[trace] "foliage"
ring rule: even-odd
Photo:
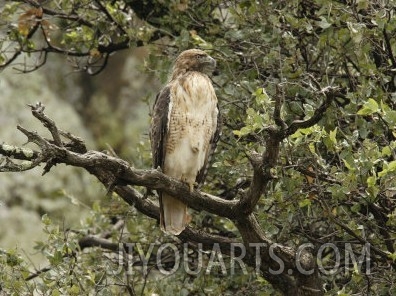
[[[351,295],[360,294],[385,295],[394,289],[396,210],[395,200],[396,176],[396,57],[396,24],[394,1],[329,1],[315,0],[293,1],[73,1],[48,1],[42,6],[33,1],[9,1],[1,11],[1,19],[10,29],[0,42],[0,61],[4,67],[11,66],[16,56],[26,53],[28,62],[18,69],[26,73],[48,63],[48,55],[58,53],[67,55],[78,69],[97,75],[111,61],[110,54],[121,49],[145,45],[149,46],[151,55],[147,62],[147,69],[157,69],[157,75],[164,81],[171,61],[178,52],[191,47],[198,47],[209,51],[219,64],[219,74],[213,77],[223,117],[223,134],[211,169],[204,190],[229,200],[239,199],[251,184],[254,173],[249,159],[254,152],[265,153],[271,126],[280,125],[274,115],[278,102],[282,102],[280,117],[283,124],[289,127],[316,116],[331,90],[334,98],[316,123],[297,129],[282,141],[276,165],[271,170],[272,179],[260,199],[254,211],[263,230],[275,242],[297,248],[305,243],[312,243],[312,252],[318,255],[318,265],[323,267],[322,277],[327,294]],[[61,230],[44,216],[43,221],[48,233],[48,242],[39,243],[40,250],[48,256],[51,271],[39,274],[34,281],[24,281],[28,275],[28,267],[13,250],[2,253],[1,263],[8,269],[3,275],[1,288],[8,293],[37,290],[42,293],[76,294],[95,291],[104,295],[129,290],[168,294],[178,291],[183,295],[246,293],[261,289],[264,294],[272,290],[266,281],[252,272],[229,278],[213,275],[189,276],[182,272],[161,279],[139,276],[131,278],[124,272],[116,276],[107,275],[105,271],[116,264],[106,252],[100,248],[82,250],[75,241],[88,233],[101,234],[112,229],[112,221],[104,213],[127,218],[127,232],[113,229],[108,238],[114,242],[144,241],[148,243],[171,239],[162,237],[154,223],[128,208],[118,205],[116,212],[104,200],[93,213],[89,221],[77,231]],[[238,230],[231,221],[205,213],[197,213],[196,227],[238,238]],[[341,266],[334,272],[329,272],[337,263],[336,253],[330,246],[322,248],[327,243],[337,247],[344,263],[350,251],[357,257],[370,245],[371,273],[356,262]],[[200,291],[201,282],[207,287]]]

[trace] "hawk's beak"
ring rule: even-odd
[[[216,60],[209,56],[208,57],[209,63],[213,65],[214,69],[216,66]]]
[[[216,60],[209,56],[207,57],[208,59],[208,64],[211,65],[211,66],[214,70],[216,67]]]
[[[206,57],[206,62],[204,63],[208,66],[206,67],[208,71],[211,74],[216,72],[216,60],[209,56]]]

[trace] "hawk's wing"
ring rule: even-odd
[[[207,173],[211,159],[212,156],[216,148],[218,140],[219,140],[221,133],[221,116],[220,114],[218,104],[216,108],[217,110],[217,118],[216,127],[213,136],[211,137],[208,149],[206,153],[205,161],[203,166],[199,171],[196,178],[196,182],[198,185],[202,185],[207,174]]]
[[[170,94],[170,86],[165,86],[167,87],[163,88],[156,98],[153,111],[150,133],[151,146],[153,159],[153,164],[154,168],[163,167],[165,158],[166,149],[166,136],[168,131],[169,125],[168,120],[169,120]]]

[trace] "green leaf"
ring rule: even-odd
[[[374,99],[370,98],[369,98],[365,104],[363,106],[357,113],[359,115],[369,115],[375,113],[379,111],[379,106],[377,102]]]
[[[349,162],[347,159],[343,158],[342,160],[347,169],[351,171],[355,171],[355,167],[350,163]]]
[[[389,253],[388,256],[394,263],[396,260],[396,252],[392,253]]]
[[[46,214],[45,213],[42,217],[42,223],[47,226],[51,225],[52,223],[52,222],[48,215]]]
[[[383,118],[387,123],[389,125],[390,129],[392,129],[396,127],[396,112],[395,110],[392,110],[384,112]]]
[[[347,26],[350,32],[350,35],[353,41],[357,44],[358,44],[362,41],[363,35],[363,33],[365,25],[363,24],[348,22],[347,21]]]
[[[380,104],[381,106],[381,110],[384,112],[392,111],[391,107],[388,106],[390,105],[388,105],[381,100]]]
[[[333,144],[336,145],[337,143],[336,135],[337,133],[337,127],[332,131],[330,131],[329,136],[330,139]]]
[[[381,152],[381,156],[384,157],[388,157],[392,155],[392,151],[390,147],[389,146],[385,146],[382,150]]]
[[[367,178],[367,183],[368,187],[374,187],[376,184],[377,179],[376,176],[371,176]]]
[[[289,137],[294,138],[298,138],[302,136],[303,135],[311,135],[311,134],[319,131],[317,125],[315,125],[307,128],[303,128],[298,130],[293,134]]]
[[[55,251],[55,253],[53,254],[49,254],[47,257],[51,264],[53,265],[57,265],[61,263],[63,259],[63,256],[61,251]]]
[[[388,170],[390,171],[394,171],[396,168],[396,161],[393,161],[389,163],[388,166]]]
[[[76,296],[80,294],[80,288],[76,285],[74,285],[68,289],[68,293],[71,295],[76,295]]]
[[[306,207],[311,205],[311,203],[312,203],[310,199],[306,198],[306,199],[299,201],[299,204],[300,208]]]
[[[239,130],[234,130],[233,133],[239,137],[240,137],[244,136],[248,134],[252,131],[250,127],[244,126],[246,127],[243,127]]]
[[[320,18],[321,20],[316,23],[320,28],[325,29],[326,29],[332,26],[332,24],[327,21],[325,17],[321,16]]]
[[[361,207],[362,206],[358,203],[356,203],[351,207],[351,211],[355,213],[358,213],[360,211]]]
[[[9,252],[8,251],[6,258],[6,262],[8,266],[12,266],[13,267],[18,265],[21,264],[22,261],[18,254],[13,250]]]
[[[383,169],[382,171],[377,174],[379,175],[377,176],[382,177],[386,175],[391,172],[395,171],[396,169],[396,161],[390,161],[392,162],[386,163],[384,164]]]
[[[262,105],[267,105],[269,101],[270,103],[270,98],[266,92],[264,88],[259,88],[252,94],[255,96],[256,102],[257,104]]]

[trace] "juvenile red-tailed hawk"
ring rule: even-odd
[[[203,51],[196,49],[183,51],[176,59],[169,83],[158,93],[154,106],[150,134],[154,168],[161,167],[164,174],[180,180],[188,184],[192,192],[194,183],[200,184],[204,180],[210,156],[213,152],[219,137],[219,113],[217,105],[217,98],[209,76],[214,71],[216,64],[215,60]],[[182,232],[191,219],[187,212],[187,206],[179,200],[167,194],[159,192],[160,212],[160,224],[163,231],[176,235]]]

